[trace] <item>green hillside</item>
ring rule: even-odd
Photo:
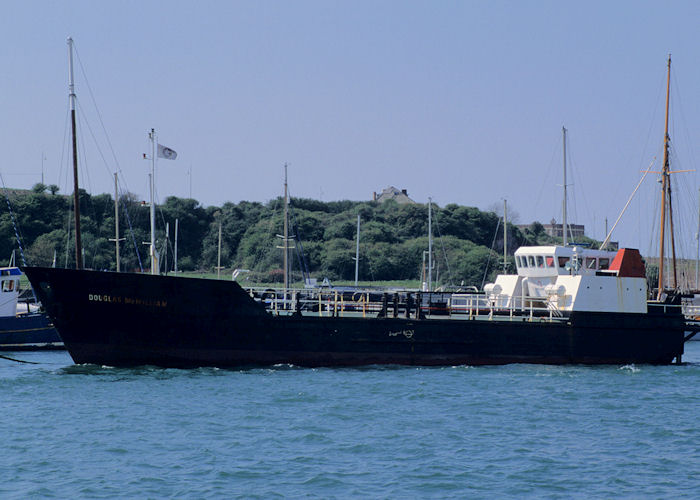
[[[301,281],[303,268],[316,279],[354,280],[355,238],[357,215],[361,216],[361,236],[359,277],[363,281],[420,280],[428,247],[428,206],[421,204],[409,204],[346,201],[325,202],[294,198],[290,201],[290,234],[297,236],[291,256],[293,280]],[[178,266],[180,270],[211,272],[217,264],[218,224],[222,225],[222,267],[248,269],[255,280],[273,282],[282,280],[282,250],[278,248],[283,225],[283,201],[226,203],[222,206],[203,207],[197,200],[169,197],[157,212],[157,237],[159,248],[165,248],[165,224],[169,223],[168,269],[173,269],[175,219],[179,220]],[[433,205],[434,275],[440,284],[481,286],[483,280],[492,278],[502,266],[503,232],[497,215],[471,207],[449,204],[443,207]],[[18,246],[16,233],[20,239],[27,264],[51,265],[55,256],[58,267],[72,267],[74,253],[72,199],[57,192],[57,187],[38,185],[31,191],[8,190],[5,194],[12,212],[7,208],[0,213],[0,256],[9,256]],[[82,235],[86,267],[115,270],[114,227],[114,200],[109,194],[91,195],[81,190],[80,197]],[[122,269],[133,271],[148,267],[148,250],[143,243],[149,240],[149,208],[130,194],[120,198],[120,234],[127,239],[121,245]],[[540,244],[553,242],[537,222],[524,231],[508,224],[509,255],[522,244]]]

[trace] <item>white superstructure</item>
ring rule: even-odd
[[[21,272],[19,268],[15,267],[2,267],[0,270],[0,317],[14,317],[18,312],[18,302]]]
[[[616,252],[561,246],[522,247],[515,252],[517,275],[499,275],[493,284],[486,285],[485,290],[496,308],[526,308],[532,305],[543,306],[557,313],[576,311],[642,313],[647,312],[647,286],[643,263],[638,251],[633,249],[622,249]]]

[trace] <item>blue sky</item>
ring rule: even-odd
[[[140,158],[148,147],[147,131],[154,126],[162,143],[178,151],[177,161],[159,163],[157,190],[161,199],[168,195],[188,196],[192,169],[191,195],[205,205],[244,200],[265,201],[280,195],[285,161],[289,163],[291,195],[331,200],[368,198],[388,185],[406,189],[414,200],[424,202],[431,196],[438,204],[457,203],[487,209],[507,199],[521,222],[561,220],[561,127],[569,129],[570,221],[586,224],[588,233],[602,240],[606,216],[610,226],[654,156],[661,162],[666,57],[673,53],[671,134],[677,169],[698,169],[700,137],[700,3],[689,1],[654,2],[474,1],[249,1],[139,1],[4,2],[0,27],[3,65],[0,134],[3,156],[0,168],[7,186],[28,187],[41,180],[42,156],[45,182],[70,193],[67,150],[67,36],[73,36],[77,47],[76,86],[81,112],[81,184],[93,193],[112,192],[112,172],[119,167],[126,188],[146,198],[149,165]],[[659,252],[652,242],[659,184],[649,176],[613,238],[648,255]],[[677,190],[681,246],[691,258],[695,255],[698,173],[684,173]],[[101,117],[116,157],[103,140]],[[101,143],[98,151],[91,137],[93,132]]]

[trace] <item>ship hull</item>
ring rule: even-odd
[[[0,351],[45,350],[59,350],[64,349],[64,345],[57,332],[45,314],[41,313],[29,313],[19,315],[15,317],[4,317],[0,318]]]
[[[378,364],[424,365],[478,365],[517,363],[580,364],[669,363],[683,354],[683,319],[680,314],[656,307],[646,314],[574,313],[565,320],[550,321],[546,318],[513,317],[486,319],[445,319],[335,317],[297,314],[277,316],[267,311],[234,282],[172,277],[42,268],[25,268],[26,273],[75,362],[119,366],[152,365],[167,367],[221,366],[228,367],[287,364],[302,366],[352,366]]]

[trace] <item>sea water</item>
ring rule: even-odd
[[[148,367],[125,369],[73,364],[65,352],[15,353],[11,356],[39,364],[20,364],[0,358],[0,498],[299,498],[696,498],[700,497],[700,342],[687,343],[683,366],[557,366],[515,365],[492,367],[370,367],[355,369],[305,369],[287,366],[245,370],[203,369],[181,370]]]

